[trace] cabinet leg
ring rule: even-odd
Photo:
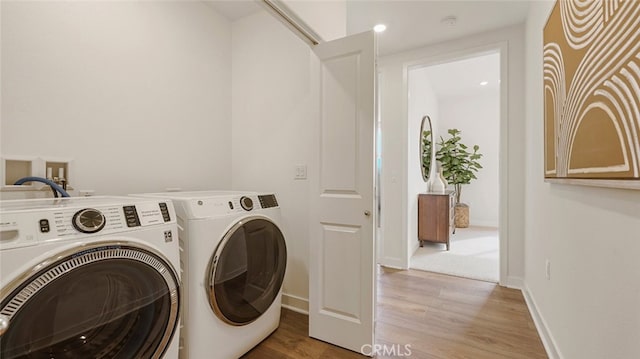
[[[422,240],[419,240],[419,246],[421,247],[425,246],[424,245]]]
[[[448,241],[446,244],[446,249],[448,252],[450,248],[450,244]]]

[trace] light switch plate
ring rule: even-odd
[[[294,179],[298,180],[302,180],[307,179],[307,166],[305,165],[295,165],[294,168]]]

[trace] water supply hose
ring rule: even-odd
[[[44,183],[50,186],[54,192],[54,196],[57,197],[58,192],[63,197],[70,197],[70,195],[60,186],[51,180],[45,178],[39,177],[25,177],[16,181],[13,185],[21,185],[27,182],[39,182]]]

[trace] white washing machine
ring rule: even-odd
[[[0,358],[154,358],[174,359],[178,357],[178,328],[180,304],[179,251],[175,211],[170,200],[123,197],[85,197],[75,198],[19,200],[0,201]]]
[[[169,198],[173,200],[178,219],[180,244],[183,250],[183,286],[185,297],[183,324],[180,331],[182,344],[179,358],[201,358],[234,359],[243,355],[274,331],[279,325],[281,306],[281,289],[286,267],[287,257],[285,239],[281,229],[280,211],[275,194],[216,191],[178,192],[146,194],[140,196]]]

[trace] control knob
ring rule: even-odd
[[[247,211],[251,211],[253,208],[253,202],[251,198],[244,196],[240,198],[240,204],[243,209]]]
[[[83,233],[95,233],[101,230],[106,225],[106,220],[103,214],[99,211],[95,209],[89,208],[85,208],[75,213],[72,219],[72,223],[75,229]]]

